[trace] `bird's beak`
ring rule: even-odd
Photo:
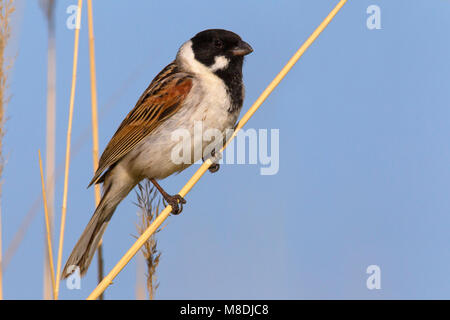
[[[253,48],[247,43],[245,41],[241,41],[236,47],[231,50],[232,55],[237,56],[244,56],[253,52]]]

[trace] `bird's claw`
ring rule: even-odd
[[[183,208],[183,204],[186,204],[186,200],[180,195],[179,194],[172,196],[168,197],[165,199],[168,205],[170,205],[172,208],[172,212],[170,212],[174,215],[178,215],[182,212]]]
[[[212,163],[213,162],[211,166],[207,169],[212,173],[213,173],[217,172],[220,168],[220,164],[218,163],[222,158],[222,157],[221,153],[215,152],[215,150],[213,150],[210,155],[207,159],[211,159]],[[204,163],[206,161],[205,158],[202,158]]]
[[[220,164],[216,163],[214,163],[207,169],[212,173],[213,173],[217,172],[220,168]]]

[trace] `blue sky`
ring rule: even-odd
[[[261,176],[259,165],[224,165],[216,175],[207,174],[186,198],[188,203],[180,216],[169,218],[167,227],[158,234],[158,248],[163,252],[157,275],[160,283],[156,298],[254,299],[357,298],[363,299],[450,298],[450,232],[450,148],[450,107],[450,43],[448,39],[450,2],[439,0],[357,0],[350,0],[250,121],[247,127],[258,129],[280,129],[280,169],[277,175]],[[131,4],[124,1],[94,1],[94,11],[99,104],[102,109],[100,120],[100,145],[102,150],[120,123],[156,73],[173,59],[179,46],[199,31],[210,28],[224,28],[234,31],[253,46],[255,52],[246,59],[244,74],[247,91],[244,112],[250,105],[338,1],[136,1]],[[2,194],[3,244],[7,247],[33,202],[41,194],[37,150],[45,150],[46,24],[37,1],[19,1],[10,53],[16,57],[10,80],[11,99],[4,147],[7,155]],[[42,275],[44,239],[43,210],[40,208],[18,250],[5,271],[4,294],[6,299],[33,299],[42,297]],[[90,136],[75,153],[71,165],[64,256],[65,260],[93,212],[93,190],[86,187],[92,176]],[[57,164],[64,159],[72,64],[73,30],[66,29],[67,7],[77,1],[58,1],[56,10],[57,40]],[[131,194],[117,209],[104,237],[106,271],[110,270],[134,241],[136,212]],[[73,128],[73,144],[90,126],[90,91],[86,10],[83,10]],[[106,298],[135,299],[136,260],[132,260],[106,292]],[[60,293],[63,299],[86,298],[96,284],[95,261],[79,290],[67,290],[63,282]],[[195,170],[195,165],[179,175],[164,180],[161,185],[175,194]],[[381,290],[367,290],[366,267],[377,264],[381,269]],[[368,30],[366,8],[373,3],[381,7],[381,30]],[[56,190],[56,211],[60,216],[63,184],[59,179]]]

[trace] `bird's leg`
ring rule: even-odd
[[[172,214],[177,215],[181,213],[183,209],[183,204],[185,204],[186,200],[178,194],[173,196],[169,195],[157,182],[155,179],[149,179],[158,190],[161,194],[166,202],[172,207]]]
[[[221,158],[221,156],[218,152],[217,156],[214,148],[211,152],[211,156],[207,157],[211,159],[213,163],[208,169],[211,173],[213,173],[217,172],[220,168],[220,164],[216,162],[218,162]],[[205,162],[205,158],[202,157],[203,162]]]

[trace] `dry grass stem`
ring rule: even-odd
[[[47,100],[46,123],[46,145],[45,174],[47,201],[49,220],[49,228],[50,236],[53,240],[54,219],[55,175],[55,152],[56,130],[56,68],[55,23],[55,10],[56,0],[40,0],[41,7],[47,22],[47,39],[48,43],[47,50]],[[51,299],[53,286],[50,273],[50,268],[48,259],[49,253],[45,251],[44,260],[44,299]]]
[[[58,299],[60,279],[61,275],[61,269],[62,253],[64,238],[65,225],[67,206],[68,181],[69,175],[70,160],[71,140],[72,124],[75,94],[77,71],[78,57],[79,35],[80,28],[75,28],[74,51],[73,58],[72,81],[70,97],[69,114],[66,143],[65,172],[62,208],[60,232],[58,252],[58,256],[56,276],[56,295],[55,299]],[[77,22],[78,26],[81,19],[82,0],[78,0],[78,4],[79,12]]]
[[[47,203],[47,197],[45,188],[44,175],[42,167],[42,160],[40,150],[39,151],[39,162],[41,178],[42,192],[43,202],[44,206],[45,220],[47,240],[47,249],[48,257],[51,279],[51,283],[53,295],[53,299],[55,297],[56,291],[54,273],[53,252],[52,245],[49,214]]]
[[[93,17],[92,0],[87,0],[88,16],[89,48],[90,68],[91,90],[91,103],[92,125],[92,134],[93,146],[92,150],[93,164],[93,172],[96,172],[98,165],[98,152],[99,148],[98,135],[98,117],[97,94],[96,76],[95,57],[95,43],[94,32]],[[103,279],[103,249],[102,242],[101,240],[97,250],[98,283]],[[100,188],[99,184],[94,184],[94,190],[95,206],[97,207],[101,198]],[[100,300],[104,300],[104,296],[102,293],[99,298]]]

